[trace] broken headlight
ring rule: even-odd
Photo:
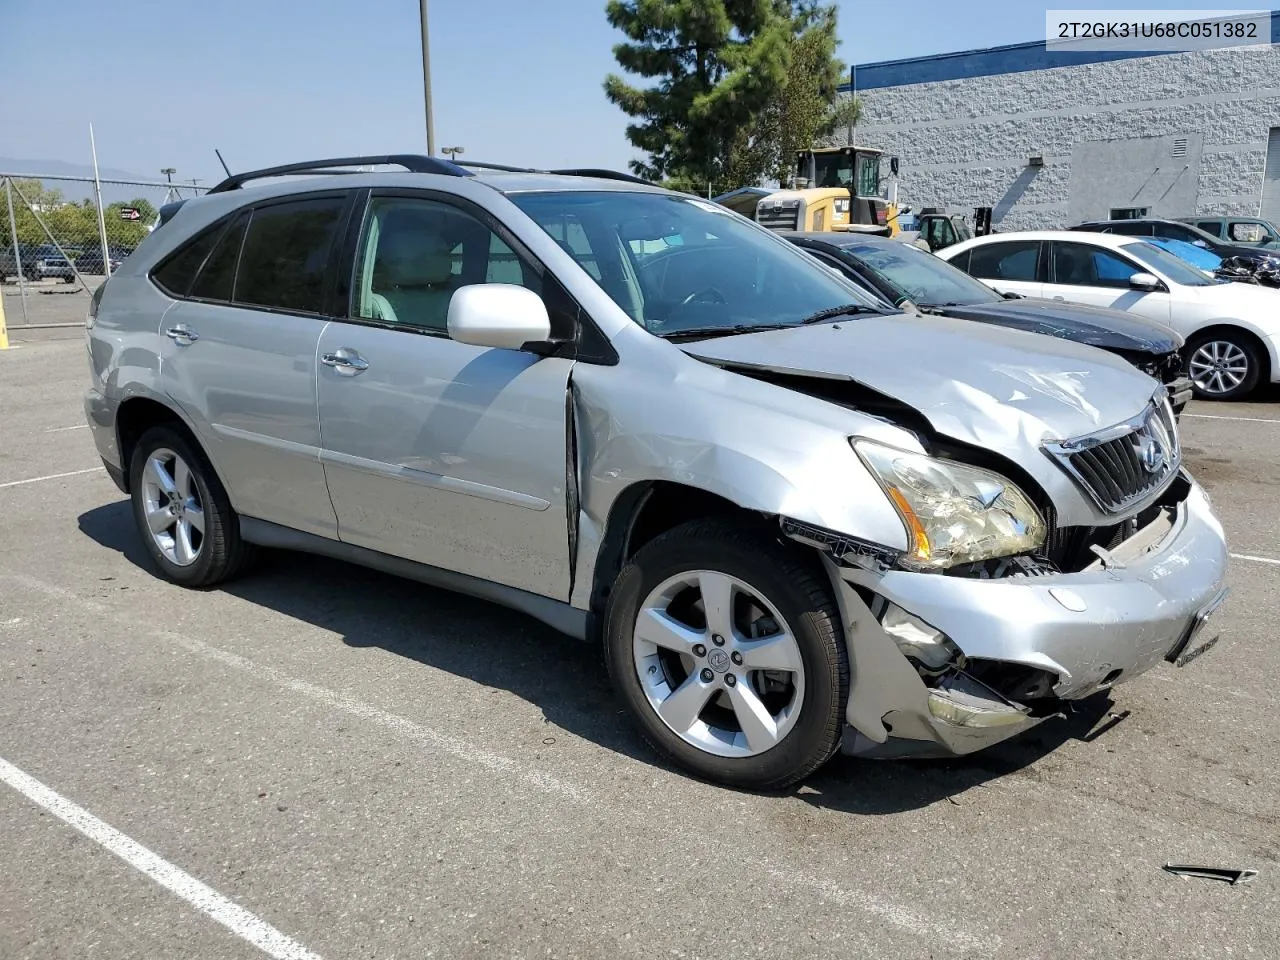
[[[879,443],[860,439],[852,441],[854,449],[880,483],[900,515],[908,532],[908,549],[901,561],[905,567],[923,570],[938,570],[961,564],[1033,551],[1043,543],[1046,533],[1045,522],[1027,496],[1009,480],[991,471],[889,447]]]

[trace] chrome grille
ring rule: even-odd
[[[1160,490],[1179,467],[1181,453],[1173,414],[1167,398],[1159,395],[1136,417],[1094,434],[1065,441],[1045,443],[1045,448],[1104,511],[1116,513]]]

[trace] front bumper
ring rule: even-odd
[[[1192,380],[1186,375],[1169,382],[1165,385],[1167,389],[1171,406],[1176,418],[1180,417],[1184,409],[1193,396],[1194,385]]]
[[[1201,489],[1192,482],[1187,498],[1177,508],[1170,527],[1154,546],[1124,561],[1123,568],[1092,568],[1076,573],[982,580],[893,570],[879,574],[859,567],[839,567],[828,561],[845,615],[853,678],[846,720],[859,736],[846,738],[846,752],[874,755],[956,755],[975,751],[1034,726],[1043,715],[1006,716],[994,726],[971,720],[948,721],[939,716],[938,698],[881,627],[862,597],[870,590],[947,635],[970,660],[995,661],[1038,669],[1057,677],[1051,692],[1055,701],[1079,699],[1135,677],[1168,658],[1185,654],[1187,638],[1198,617],[1222,601],[1228,556],[1222,529]],[[1125,543],[1111,552],[1123,558]]]

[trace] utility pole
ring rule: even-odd
[[[428,0],[420,0],[421,41],[424,81],[425,112],[428,156],[435,156],[435,143],[431,86],[431,78],[429,54]]]

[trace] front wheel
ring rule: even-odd
[[[828,760],[839,746],[849,688],[849,666],[836,605],[820,568],[762,531],[739,522],[716,519],[687,523],[646,544],[622,571],[610,595],[605,621],[605,654],[612,682],[643,736],[657,750],[694,774],[729,785],[754,789],[780,789],[804,778]]]
[[[1195,338],[1187,345],[1188,373],[1192,380],[1196,398],[1210,400],[1242,400],[1257,388],[1262,372],[1262,358],[1255,344],[1242,334],[1227,330]]]

